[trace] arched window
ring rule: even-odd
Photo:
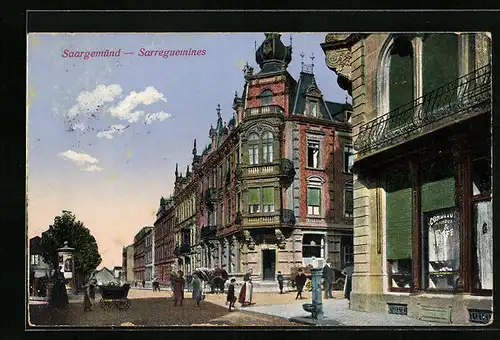
[[[413,49],[411,41],[403,37],[398,37],[395,40],[390,52],[389,67],[389,111],[394,113],[389,119],[389,128],[396,128],[404,124],[413,119],[413,111],[393,111],[409,103],[413,102],[414,98],[414,64]]]
[[[321,216],[322,198],[322,188],[324,181],[319,177],[314,176],[309,178],[308,177],[307,186],[307,214],[313,216]]]
[[[273,151],[273,134],[268,131],[263,134],[262,138],[263,152],[263,161],[264,163],[268,163],[273,162],[273,156],[274,158]]]
[[[267,89],[267,90],[262,91],[261,96],[261,105],[264,106],[272,104],[273,100],[273,94],[271,90]]]
[[[254,133],[251,133],[248,138],[249,161],[249,165],[254,165],[259,164],[259,138],[258,134]]]

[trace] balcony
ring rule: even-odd
[[[205,203],[211,203],[216,201],[217,199],[217,189],[215,188],[209,188],[205,190],[203,199]]]
[[[263,226],[272,226],[274,227],[280,225],[291,226],[295,226],[295,216],[293,211],[288,209],[281,209],[283,210],[270,213],[262,213],[242,215],[242,223],[244,227]],[[242,225],[237,223],[237,225]]]
[[[188,242],[183,242],[179,248],[179,254],[183,254],[188,253],[191,251],[190,243]]]
[[[217,226],[203,226],[201,229],[201,233],[200,235],[202,240],[211,240],[216,238],[217,228]]]
[[[428,93],[405,105],[364,124],[360,125],[359,132],[355,138],[354,146],[358,153],[362,157],[388,147],[396,145],[446,126],[492,110],[491,109],[491,65],[487,65],[472,72]]]
[[[285,110],[281,107],[277,105],[269,105],[267,106],[263,106],[251,108],[247,108],[244,113],[245,118],[248,117],[253,117],[262,115],[275,114],[283,115]]]
[[[246,178],[263,177],[281,177],[283,186],[288,187],[292,183],[295,176],[295,169],[292,161],[283,157],[279,162],[267,163],[254,165],[242,166],[237,166],[235,170],[235,175],[238,180]]]

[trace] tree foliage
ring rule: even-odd
[[[63,212],[62,216],[56,216],[53,223],[46,232],[42,233],[41,244],[43,258],[55,268],[58,266],[58,253],[57,249],[63,246],[66,240],[71,248],[75,248],[74,257],[75,273],[86,275],[96,268],[100,264],[102,260],[98,250],[98,246],[94,237],[81,221],[77,221],[75,215],[69,212]]]

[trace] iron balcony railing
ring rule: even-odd
[[[354,146],[359,154],[364,155],[405,141],[411,138],[476,114],[491,110],[491,65],[488,64],[474,71],[428,93],[405,105],[361,125],[355,140]]]

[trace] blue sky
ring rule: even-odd
[[[104,266],[121,265],[121,249],[132,242],[135,234],[141,227],[153,224],[160,197],[169,195],[173,187],[175,163],[179,163],[180,169],[183,173],[192,158],[193,139],[197,139],[199,153],[208,142],[208,130],[217,117],[215,107],[220,102],[223,120],[228,121],[232,116],[232,103],[235,91],[241,94],[244,82],[242,69],[246,61],[258,72],[259,68],[255,61],[255,40],[258,48],[265,38],[263,33],[236,34],[55,34],[29,34],[28,45],[28,237],[39,236],[62,210],[71,210],[89,228],[97,240]],[[287,71],[297,80],[301,67],[301,51],[306,54],[304,63],[310,63],[309,55],[314,54],[315,74],[319,86],[327,100],[345,102],[347,94],[337,86],[335,74],[326,67],[320,43],[324,42],[325,33],[310,34],[284,33],[281,40],[288,46],[290,34],[293,39],[293,57]],[[189,49],[206,49],[206,55],[199,56],[138,57],[140,47],[150,50]],[[98,57],[87,59],[62,57],[64,49],[75,51],[121,50],[121,57]],[[123,52],[136,52],[128,56]]]

